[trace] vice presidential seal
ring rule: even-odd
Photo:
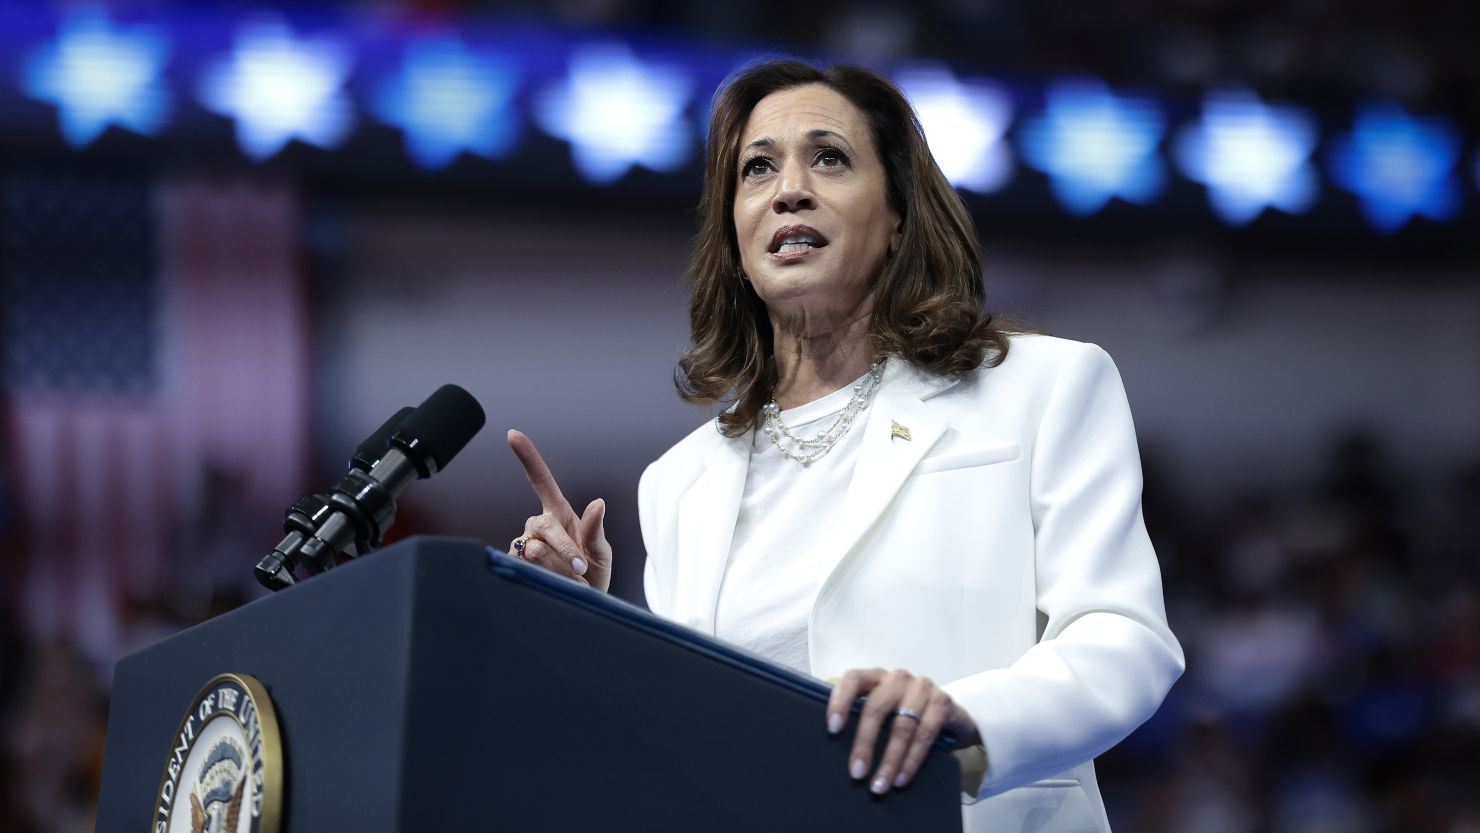
[[[280,824],[282,788],[282,752],[275,713],[265,688],[254,677],[225,673],[209,681],[197,695],[175,735],[156,798],[151,833],[277,833]]]

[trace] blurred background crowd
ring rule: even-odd
[[[1189,670],[1158,715],[1098,765],[1112,822],[1119,831],[1480,832],[1480,197],[1480,8],[1469,2],[1152,0],[753,3],[569,0],[551,3],[179,4],[4,4],[0,12],[0,831],[90,830],[101,771],[112,667],[119,657],[261,595],[251,569],[279,538],[282,512],[299,494],[331,485],[354,446],[389,414],[452,380],[483,401],[490,425],[444,473],[406,493],[395,532],[465,535],[503,546],[537,507],[501,435],[518,426],[538,442],[574,504],[606,497],[619,596],[642,603],[635,489],[642,467],[707,416],[678,401],[670,371],[687,338],[683,272],[699,184],[698,150],[709,93],[744,61],[781,55],[864,63],[896,78],[917,103],[932,147],[977,218],[991,305],[1060,336],[1102,344],[1118,362],[1137,422],[1146,471],[1146,521],[1160,554],[1171,622],[1187,649]]]

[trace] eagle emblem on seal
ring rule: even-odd
[[[232,738],[221,738],[209,751],[200,771],[194,789],[190,792],[192,833],[235,833],[240,815],[246,782],[245,754]]]

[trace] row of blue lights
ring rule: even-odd
[[[357,53],[348,21],[307,35],[280,18],[220,19],[228,46],[203,60],[188,83],[168,69],[186,33],[173,31],[168,18],[124,23],[95,7],[63,13],[32,42],[9,51],[18,57],[13,77],[22,96],[54,107],[61,136],[71,147],[86,148],[112,127],[152,137],[166,130],[184,101],[232,120],[240,151],[252,160],[268,160],[294,141],[332,150],[347,140],[365,116],[401,131],[409,159],[429,172],[444,168],[464,154],[495,160],[516,153],[528,125],[569,144],[576,171],[595,186],[614,183],[636,166],[669,173],[694,161],[713,82],[680,55],[645,61],[623,43],[570,40],[558,63],[537,76],[527,55],[479,47],[445,30],[401,37],[388,60]],[[911,67],[891,74],[915,104],[935,156],[952,184],[966,191],[992,195],[1009,185],[1022,163],[1046,175],[1061,206],[1074,216],[1092,216],[1114,200],[1149,206],[1164,194],[1172,170],[1205,187],[1211,210],[1228,225],[1242,226],[1270,210],[1298,216],[1316,205],[1323,181],[1356,197],[1371,227],[1393,233],[1418,216],[1441,223],[1457,218],[1463,201],[1462,140],[1459,129],[1439,118],[1414,116],[1392,103],[1359,106],[1347,129],[1322,138],[1313,114],[1297,106],[1269,104],[1245,89],[1210,91],[1196,120],[1172,126],[1166,104],[1150,97],[1121,94],[1094,80],[1051,81],[1031,100],[990,79],[963,79],[943,69]],[[1480,188],[1480,153],[1470,174]]]

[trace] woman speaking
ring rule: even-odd
[[[1108,831],[1091,761],[1152,715],[1184,667],[1183,654],[1165,619],[1158,563],[1140,514],[1141,474],[1130,412],[1114,363],[1095,345],[1004,330],[984,311],[979,248],[967,210],[933,161],[912,107],[889,82],[866,70],[774,61],[741,71],[716,96],[708,138],[700,228],[690,266],[692,349],[679,361],[679,384],[685,400],[729,406],[649,465],[638,488],[647,602],[655,612],[817,677],[837,680],[827,711],[827,730],[842,731],[857,697],[866,698],[846,768],[878,794],[907,785],[942,728],[962,738],[964,826],[967,831]],[[606,591],[612,563],[600,499],[576,515],[527,436],[511,430],[509,439],[544,507],[510,548],[525,559]]]

